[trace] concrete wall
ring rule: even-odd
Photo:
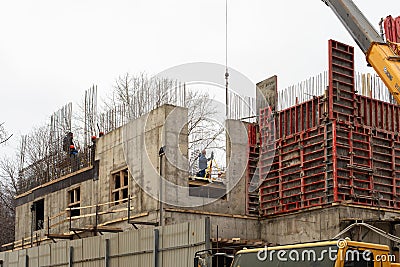
[[[363,220],[389,233],[396,234],[393,219],[400,215],[398,212],[380,210],[363,207],[359,207],[342,205],[337,205],[324,208],[317,208],[317,209],[268,218],[262,221],[261,232],[262,238],[273,244],[289,244],[331,239],[355,220]],[[392,245],[389,240],[375,233],[364,228],[360,229],[358,227],[341,237],[349,237],[354,240],[361,240],[366,242],[370,242],[388,245]]]
[[[192,197],[191,200],[195,203],[201,202],[206,204],[195,207],[189,207],[192,209],[211,212],[231,214],[244,215],[246,214],[246,170],[248,153],[247,150],[248,143],[246,123],[235,120],[226,120],[226,138],[227,142],[226,149],[226,157],[227,167],[226,171],[227,191],[226,199],[222,199],[216,200],[209,204],[210,198]]]
[[[67,231],[69,226],[68,222],[62,223],[58,223],[67,218],[67,213],[64,213],[68,206],[68,192],[73,189],[79,187],[81,191],[81,206],[88,206],[93,205],[92,198],[85,195],[94,196],[94,185],[92,179],[63,189],[47,195],[43,197],[34,198],[34,201],[29,202],[16,208],[15,240],[19,240],[25,237],[26,238],[31,236],[32,218],[32,213],[30,208],[33,202],[44,198],[44,215],[45,219],[44,226],[45,229],[38,231],[34,231],[34,237],[37,234],[40,239],[44,238],[44,237],[47,232],[47,217],[52,217],[58,215],[58,217],[51,220],[51,224],[59,224],[51,228],[53,233],[63,233]],[[82,218],[84,224],[94,224],[94,218]],[[81,211],[87,213],[94,213],[94,208]],[[74,222],[72,226],[76,226]],[[82,195],[84,191],[84,195]]]
[[[67,209],[68,197],[68,191],[79,186],[81,187],[81,206],[92,206],[98,203],[107,203],[111,201],[111,193],[110,184],[113,173],[129,167],[131,175],[129,183],[129,193],[133,195],[132,206],[134,205],[133,216],[146,212],[158,211],[158,201],[153,197],[147,194],[142,188],[148,189],[158,197],[159,187],[159,159],[158,152],[161,145],[166,145],[170,154],[175,155],[182,151],[187,158],[187,109],[165,105],[105,135],[97,140],[95,160],[99,161],[99,180],[89,180],[38,198],[32,197],[33,201],[18,206],[16,210],[16,240],[30,236],[31,222],[31,216],[30,207],[34,201],[45,198],[45,218],[53,216]],[[166,172],[166,176],[169,180],[179,183],[186,181],[187,176],[180,170],[173,169],[167,161],[164,167]],[[127,211],[99,216],[99,223],[120,218],[127,218]],[[83,227],[87,225],[94,225],[94,216],[73,222],[73,227]],[[126,208],[128,204],[100,206],[100,211],[113,210]],[[51,232],[61,233],[68,232],[69,227],[68,222],[53,228]],[[182,122],[184,127],[179,129],[174,121],[170,122],[166,125],[167,118],[173,113],[172,120]],[[95,213],[95,207],[80,211],[83,213]],[[152,214],[147,220],[156,221],[158,216]],[[124,228],[131,227],[125,222],[117,225]],[[38,231],[39,236],[44,237],[45,231]],[[143,184],[139,187],[138,182]]]
[[[226,214],[213,214],[209,212],[205,212],[204,214],[197,213],[187,210],[183,212],[181,210],[180,212],[171,210],[167,210],[165,215],[167,222],[173,218],[174,223],[180,223],[194,220],[195,221],[203,220],[207,217],[211,218],[210,219],[211,225],[211,238],[221,238],[226,239],[239,238],[245,240],[261,240],[261,222],[257,218],[245,216],[241,216]]]

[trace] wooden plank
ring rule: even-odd
[[[53,239],[72,239],[73,236],[69,234],[46,234],[47,237]]]
[[[97,229],[97,231],[104,232],[112,232],[114,233],[119,232],[123,232],[122,228],[116,227],[102,226],[98,226]]]
[[[101,226],[96,227],[92,226],[85,228],[71,228],[70,230],[74,232],[121,232],[124,231],[120,228],[115,227]]]
[[[49,218],[51,220],[52,220],[63,215],[67,213],[67,211],[63,211]]]

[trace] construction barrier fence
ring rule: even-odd
[[[42,245],[26,249],[4,252],[0,252],[0,266],[14,267],[21,266],[37,267],[64,266],[90,267],[93,266],[140,266],[144,267],[157,266],[181,266],[183,267],[192,266],[194,257],[196,251],[204,250],[210,243],[210,221],[208,217],[201,220],[179,224],[160,227],[152,227],[112,234],[106,234],[99,236],[60,242]]]

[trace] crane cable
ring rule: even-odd
[[[225,0],[225,89],[226,93],[225,98],[226,96],[226,118],[229,119],[229,110],[228,91],[229,86],[228,88],[229,83],[228,81],[229,77],[228,66],[228,0]]]

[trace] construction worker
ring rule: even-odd
[[[72,132],[68,132],[65,136],[63,140],[63,150],[66,152],[70,152],[71,150],[71,145],[74,146],[73,139],[73,134]]]
[[[209,158],[206,157],[206,151],[204,148],[201,153],[199,155],[199,172],[197,174],[198,177],[205,177],[206,174],[207,164],[208,161],[213,160],[214,156],[214,154],[215,153],[211,152],[211,157]]]
[[[76,156],[78,154],[78,150],[76,149],[74,145],[70,145],[70,155],[72,156]]]

